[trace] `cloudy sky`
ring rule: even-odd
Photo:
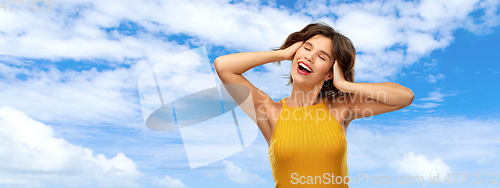
[[[281,45],[289,34],[299,30],[309,23],[320,20],[352,39],[358,52],[354,78],[358,82],[395,82],[413,90],[415,97],[412,105],[398,111],[353,121],[347,130],[349,174],[356,176],[361,173],[377,176],[429,176],[429,172],[441,173],[441,186],[475,187],[479,177],[471,185],[471,176],[480,176],[485,187],[495,187],[492,175],[485,184],[486,172],[500,174],[500,139],[500,104],[498,84],[500,68],[498,55],[500,39],[500,2],[496,0],[345,1],[223,0],[205,1],[189,0],[143,1],[73,0],[69,1],[49,1],[42,7],[43,2],[38,2],[38,9],[27,3],[6,1],[5,8],[0,8],[0,187],[165,187],[169,188],[192,187],[274,187],[266,140],[260,132],[252,143],[230,156],[199,168],[191,169],[188,157],[189,148],[184,147],[180,131],[155,131],[146,127],[139,90],[140,76],[159,62],[177,73],[189,72],[192,77],[168,77],[168,72],[159,76],[173,88],[172,92],[179,96],[200,86],[220,83],[213,71],[191,69],[181,61],[163,61],[178,54],[194,49],[204,49],[208,58],[203,66],[210,67],[216,57],[230,53],[254,51],[268,51]],[[291,89],[281,75],[289,73],[290,65],[285,63],[280,66],[268,64],[253,68],[244,75],[256,86],[273,97],[276,101],[286,96]],[[455,185],[443,181],[447,173],[466,173],[468,177],[462,185],[462,174]],[[390,185],[369,183],[365,180],[351,186],[364,187],[386,187]],[[428,184],[394,185],[389,186],[418,187],[429,186]],[[221,122],[206,122],[215,127]]]

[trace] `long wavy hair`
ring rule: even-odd
[[[354,69],[355,63],[356,51],[350,39],[343,35],[337,32],[331,27],[324,23],[320,21],[313,23],[309,24],[299,31],[293,33],[289,35],[284,43],[281,47],[276,49],[271,49],[275,51],[285,49],[297,42],[301,41],[305,41],[318,34],[324,35],[326,37],[331,39],[333,44],[332,48],[332,52],[334,59],[333,61],[337,60],[341,68],[342,67],[345,80],[349,82],[354,82]],[[336,98],[340,96],[351,95],[350,93],[346,93],[342,92],[334,86],[332,77],[332,79],[325,81],[324,85],[328,85],[325,87],[323,87],[318,96],[325,99],[329,99],[331,97]],[[293,80],[291,73],[287,76],[289,80],[287,86],[293,84]],[[281,65],[281,61],[276,62],[272,62]],[[329,72],[329,73],[333,72],[333,66]]]

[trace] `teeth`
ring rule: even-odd
[[[312,72],[312,70],[310,69],[302,63],[299,63],[299,65],[305,69],[306,69],[310,72]]]

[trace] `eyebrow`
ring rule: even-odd
[[[320,52],[325,54],[330,60],[331,58],[331,56],[326,52],[322,50],[320,50]],[[314,47],[314,45],[313,44],[309,42],[306,42],[304,43]]]

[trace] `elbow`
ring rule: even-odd
[[[411,105],[412,101],[413,103],[414,98],[414,94],[412,90],[408,88],[407,101],[409,102],[407,102],[405,107]]]
[[[215,59],[213,65],[216,72],[219,73],[223,70],[224,66],[223,63],[221,63],[220,57],[219,57]]]
[[[217,72],[220,68],[220,62],[219,57],[215,59],[213,63],[214,68]]]

